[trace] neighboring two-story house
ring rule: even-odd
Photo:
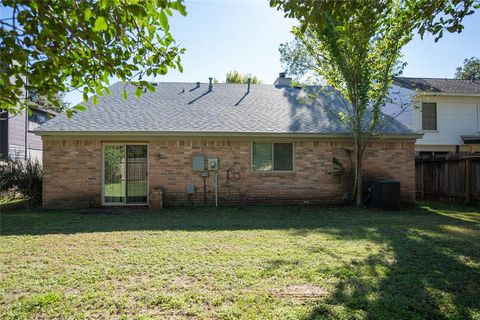
[[[51,118],[55,116],[56,113],[52,111],[34,107],[30,107],[32,112],[29,114],[25,111],[16,115],[12,115],[5,111],[0,111],[0,155],[4,157],[8,156],[12,158],[21,159],[33,158],[42,161],[42,139],[32,132],[40,125],[44,123]]]
[[[394,116],[403,123],[423,133],[423,138],[417,140],[415,148],[418,155],[454,153],[480,153],[480,81],[476,80],[443,79],[435,78],[409,78],[401,77],[396,80],[391,92],[397,101],[401,99],[405,110],[400,111],[399,104],[386,106],[384,112]]]

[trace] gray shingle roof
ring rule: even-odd
[[[214,84],[212,92],[208,90],[208,84],[176,83],[158,83],[155,92],[146,92],[139,98],[135,97],[135,86],[127,84],[128,99],[122,100],[123,83],[119,82],[110,87],[111,95],[100,97],[97,107],[88,102],[86,112],[79,112],[69,119],[61,115],[49,121],[37,129],[37,134],[65,133],[69,132],[94,133],[194,133],[199,134],[216,133],[297,134],[343,134],[348,132],[340,122],[336,112],[329,112],[323,105],[339,108],[344,107],[344,102],[338,95],[324,92],[319,97],[316,102],[306,99],[308,92],[317,92],[319,88],[309,87],[301,90],[289,87],[277,88],[272,85],[252,85],[247,94],[247,85],[227,84]],[[416,134],[413,130],[397,121],[391,121],[381,132],[388,134]]]
[[[473,80],[450,79],[432,78],[415,78],[399,77],[395,79],[395,84],[408,89],[418,90],[420,91],[432,93],[455,94],[467,94],[465,95],[480,94],[480,80],[471,81]]]

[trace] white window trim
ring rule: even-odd
[[[124,143],[118,142],[120,143],[102,143],[101,158],[101,205],[104,206],[148,206],[150,202],[149,201],[149,195],[150,191],[149,184],[150,169],[149,167],[150,163],[149,158],[149,147],[148,143],[142,142],[134,142]],[[105,202],[104,191],[104,179],[105,167],[104,152],[105,146],[125,146],[125,153],[127,145],[143,145],[147,146],[147,201],[143,203],[127,203],[126,198],[126,194],[124,202],[111,203]]]
[[[290,141],[278,141],[274,142],[270,141],[252,141],[250,150],[251,164],[250,169],[251,173],[255,174],[276,173],[291,173],[295,172],[295,143]],[[253,168],[253,145],[257,143],[260,144],[268,144],[268,143],[272,145],[272,170],[260,171],[255,171]],[[280,144],[285,143],[291,144],[292,146],[292,170],[274,170],[274,146],[275,142]]]

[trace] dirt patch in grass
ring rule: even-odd
[[[311,284],[300,284],[298,285],[292,285],[282,288],[276,288],[271,290],[271,292],[274,296],[290,298],[299,299],[309,299],[316,298],[324,296],[329,293],[324,289],[322,287]]]

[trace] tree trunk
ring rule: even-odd
[[[355,188],[356,192],[355,197],[355,203],[358,208],[362,203],[362,161],[361,146],[359,142],[357,142],[355,147],[356,151],[355,160],[356,158],[355,165]]]

